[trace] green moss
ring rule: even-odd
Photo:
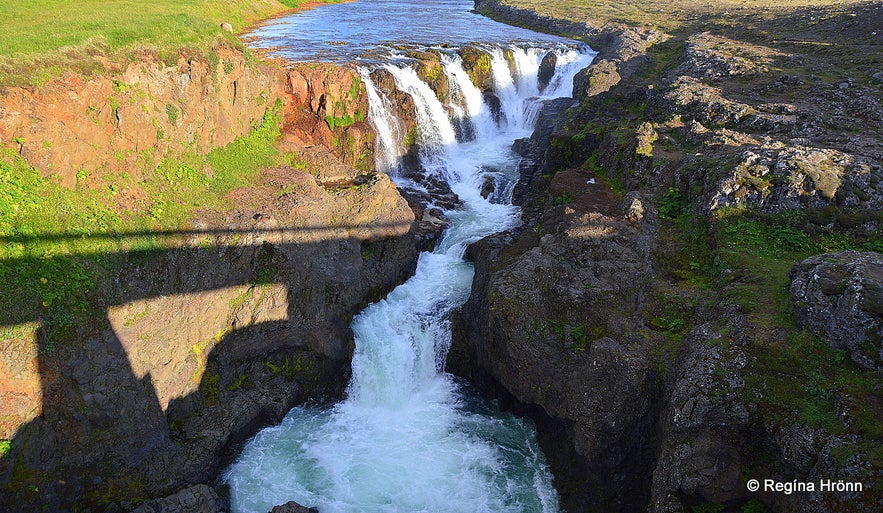
[[[241,308],[247,301],[253,297],[254,287],[252,286],[236,297],[230,300],[229,306],[232,311],[235,311]]]
[[[360,95],[361,87],[361,79],[358,75],[354,76],[349,90],[346,96],[352,101],[356,101]]]
[[[218,398],[219,390],[218,386],[220,378],[219,374],[211,372],[207,372],[202,376],[202,380],[199,387],[204,406],[209,406],[215,404]]]
[[[600,165],[598,158],[598,152],[594,151],[583,165],[585,167],[590,171],[600,180],[611,188],[615,192],[620,195],[624,193],[625,188],[620,177],[611,175],[606,168]]]
[[[264,362],[263,365],[273,373],[273,374],[278,375],[290,380],[294,379],[295,375],[303,370],[301,357],[297,359],[294,365],[292,365],[291,358],[290,356],[286,356],[282,364],[279,365],[271,361]]]
[[[226,388],[226,390],[231,391],[235,391],[240,389],[244,387],[247,381],[247,375],[244,373],[242,373],[233,380]]]
[[[168,119],[171,124],[177,125],[177,121],[179,117],[179,111],[177,107],[171,103],[167,103],[165,107],[165,111]]]
[[[325,120],[329,127],[332,131],[339,127],[345,127],[353,125],[356,122],[352,116],[346,114],[340,117],[328,116],[325,117]]]
[[[557,205],[566,205],[574,202],[574,196],[564,193],[559,195],[554,198],[554,203]]]

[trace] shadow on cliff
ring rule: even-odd
[[[188,240],[187,246],[170,249],[0,260],[6,298],[17,297],[18,307],[0,313],[0,330],[8,344],[0,350],[0,371],[10,379],[0,385],[0,394],[9,399],[0,422],[5,453],[0,459],[0,511],[121,511],[142,500],[170,493],[184,485],[211,480],[220,468],[220,454],[267,422],[276,422],[295,404],[317,394],[340,394],[347,380],[347,357],[352,352],[351,316],[409,276],[417,262],[412,238],[387,234],[410,232],[410,222],[384,225],[270,229],[108,233],[91,236],[60,234],[0,238],[0,244],[112,240],[118,242],[143,238]],[[250,243],[230,245],[192,244],[194,238],[220,236],[229,241],[247,237]],[[197,321],[223,315],[218,333],[205,338]],[[347,236],[348,230],[367,229],[388,235],[370,240]],[[194,347],[175,347],[173,334],[195,343]],[[68,280],[60,289],[48,286],[55,279]],[[185,306],[202,311],[185,314]],[[187,314],[183,323],[174,319]]]

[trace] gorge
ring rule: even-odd
[[[209,48],[139,51],[116,62],[100,46],[87,51],[102,73],[76,72],[4,87],[0,105],[0,463],[0,511],[264,512],[289,501],[330,511],[522,511],[708,513],[879,511],[883,506],[882,260],[883,182],[878,30],[883,6],[873,1],[761,3],[756,10],[725,0],[720,5],[506,0],[455,1],[357,0],[270,19],[250,30],[246,48],[225,31]],[[838,492],[808,486],[794,493],[750,489],[752,479],[782,483],[841,481],[858,485]],[[282,5],[262,0],[252,7],[267,16]]]

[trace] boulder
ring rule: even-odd
[[[554,75],[557,64],[557,54],[552,51],[548,51],[541,61],[538,72],[538,82],[539,90],[542,91],[547,87]]]
[[[299,504],[294,501],[289,501],[287,503],[273,507],[270,513],[318,513],[318,509],[314,508],[308,508]]]
[[[146,502],[131,512],[133,513],[227,513],[227,509],[218,495],[212,488],[204,484],[199,484],[187,488],[167,497]]]
[[[790,272],[791,284],[790,292],[798,325],[817,335],[832,347],[847,351],[855,362],[868,369],[883,369],[883,255],[873,252],[844,251],[811,257],[794,266]]]

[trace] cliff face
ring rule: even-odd
[[[219,48],[209,56],[182,58],[171,67],[147,58],[131,65],[118,76],[84,80],[73,75],[38,91],[8,90],[0,102],[0,138],[48,176],[57,176],[63,185],[74,187],[84,174],[96,179],[110,173],[129,172],[136,183],[142,166],[186,152],[205,152],[248,132],[278,98],[283,99],[283,159],[292,163],[262,170],[250,186],[228,192],[226,209],[203,209],[181,229],[153,235],[162,241],[151,249],[79,256],[96,279],[87,296],[90,319],[62,336],[48,328],[41,317],[5,319],[0,362],[0,439],[8,441],[0,458],[0,504],[16,504],[16,510],[128,510],[142,500],[167,495],[190,484],[211,482],[235,444],[306,399],[339,396],[348,380],[352,337],[347,324],[370,301],[376,300],[412,273],[418,256],[410,230],[415,216],[386,175],[372,173],[373,136],[363,119],[368,110],[364,88],[355,72],[326,65],[281,70],[251,63],[239,52]]]
[[[250,131],[260,120],[277,95],[272,71],[245,59],[240,51],[218,46],[209,56],[180,56],[177,63],[170,66],[147,53],[116,76],[85,79],[75,74],[69,74],[36,90],[8,87],[0,97],[0,140],[5,145],[12,145],[33,165],[46,175],[56,175],[67,186],[76,185],[78,171],[102,170],[135,173],[147,162],[157,162],[167,155],[176,155],[187,150],[203,153],[228,143]]]
[[[788,94],[786,84],[801,85],[802,65],[821,66],[825,56],[777,51],[755,43],[703,34],[665,34],[544,17],[506,2],[477,2],[476,8],[504,21],[579,35],[602,47],[594,63],[574,80],[579,104],[515,147],[525,158],[516,195],[524,209],[525,225],[518,231],[485,239],[470,248],[477,269],[471,297],[456,318],[449,370],[471,378],[513,410],[533,418],[567,511],[875,511],[881,505],[878,425],[880,376],[874,369],[878,348],[876,253],[847,252],[816,257],[793,267],[792,305],[787,298],[789,269],[810,255],[845,247],[880,249],[880,220],[872,212],[880,199],[878,116],[856,114],[863,134],[844,135],[836,116],[849,100],[864,106],[859,112],[880,112],[869,103],[876,83],[821,84],[801,98]],[[747,479],[814,482],[816,493],[749,492]],[[828,476],[863,483],[863,493],[824,494],[817,484]],[[864,348],[843,341],[847,328],[859,334]],[[837,310],[854,323],[826,322]],[[787,62],[791,75],[770,69]],[[836,236],[843,246],[828,244]]]

